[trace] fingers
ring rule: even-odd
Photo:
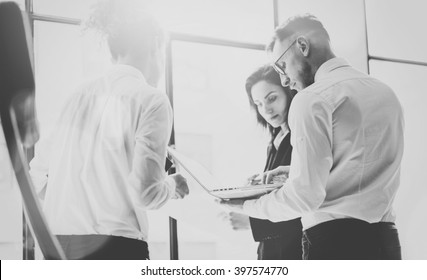
[[[267,184],[271,183],[273,178],[275,175],[273,172],[268,172],[266,178],[266,184]]]
[[[247,186],[255,185],[260,183],[261,181],[260,177],[259,179],[259,174],[255,174],[251,176],[246,179],[246,181],[244,185]]]
[[[264,173],[263,174],[262,180],[263,184],[267,184],[271,183],[272,179],[275,175],[273,171],[268,171]]]
[[[255,174],[251,176],[248,178],[248,181],[255,179],[259,174]]]
[[[188,195],[189,193],[188,188],[187,190],[183,189],[177,189],[175,193],[175,197],[178,199],[181,199]]]
[[[215,199],[216,202],[221,205],[228,205],[229,203],[229,201],[228,200],[220,199]]]
[[[177,199],[181,199],[185,197],[188,193],[189,192],[187,192],[183,189],[181,187],[177,187],[175,193],[174,198]]]
[[[221,211],[218,215],[219,218],[223,221],[228,222],[230,217],[229,218],[229,213],[225,211]]]
[[[184,195],[188,195],[189,193],[189,188],[187,182],[187,180],[183,177],[182,187],[181,190]]]
[[[245,200],[241,199],[232,199],[228,200],[222,200],[218,203],[221,205],[225,206],[231,210],[233,211],[237,210],[241,210],[243,207],[243,203],[244,205]]]
[[[232,226],[233,230],[242,230],[249,229],[250,227],[249,216],[248,216],[244,214],[234,212],[230,212],[230,222]]]
[[[176,188],[174,198],[177,199],[181,199],[185,197],[185,196],[189,194],[189,188],[187,182],[187,181],[183,176],[179,174],[175,174],[174,178],[176,183]]]
[[[229,224],[232,229],[237,231],[240,230],[245,230],[250,228],[249,216],[240,213],[234,212],[220,212],[219,216],[223,222]]]
[[[290,167],[288,166],[280,166],[275,169],[268,171],[262,174],[263,180],[261,181],[265,184],[269,184],[273,182],[273,178],[277,176],[284,176],[284,178],[287,178],[288,176]]]
[[[183,195],[178,191],[177,190],[172,198],[175,199],[182,199],[183,197]]]
[[[266,184],[267,177],[267,173],[269,172],[264,172],[262,175],[262,183],[265,184]]]

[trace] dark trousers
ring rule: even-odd
[[[282,237],[260,241],[259,244],[257,254],[258,252],[258,260],[302,260],[302,251],[301,242],[302,232],[300,232],[294,236],[290,236]]]
[[[378,223],[372,224],[376,233],[377,233],[379,242],[380,250],[380,255],[379,259],[384,260],[402,260],[401,251],[401,247],[397,229],[394,223],[388,222],[380,222]]]
[[[398,233],[394,223],[378,223],[370,224],[364,221],[353,219],[340,219],[322,223],[304,231],[302,240],[303,252],[303,259],[349,260],[393,259],[401,259],[400,246]]]
[[[67,259],[76,260],[76,259],[85,260],[145,260],[149,258],[148,246],[146,242],[140,240],[116,236],[102,235],[57,235],[58,240],[63,249]]]

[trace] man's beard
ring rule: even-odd
[[[302,68],[299,72],[299,73],[301,80],[301,84],[302,88],[301,90],[309,86],[314,83],[314,75],[312,72],[312,67],[307,61],[303,61],[302,64]]]

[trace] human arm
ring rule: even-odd
[[[250,229],[250,223],[249,216],[236,212],[221,212],[222,220],[229,224],[232,229],[236,231],[242,230],[246,230]]]
[[[262,174],[262,183],[264,184],[268,184],[274,181],[274,178],[280,179],[284,179],[288,178],[289,174],[290,167],[288,166],[278,166],[278,167],[272,170],[267,171]]]
[[[293,150],[288,180],[283,187],[257,199],[244,201],[241,206],[241,212],[245,213],[253,217],[275,221],[279,221],[290,220],[301,216],[318,208],[324,200],[326,193],[326,185],[332,165],[332,109],[328,103],[316,94],[309,92],[302,92],[295,97],[291,106],[289,117],[290,128],[292,132],[291,137],[291,142]]]
[[[182,176],[178,175],[166,176],[164,169],[166,156],[166,148],[170,137],[172,125],[172,110],[166,96],[156,92],[150,99],[146,98],[140,102],[142,108],[139,114],[135,136],[135,145],[133,159],[132,169],[129,177],[129,181],[139,200],[145,209],[156,209],[160,207],[170,199],[174,197],[178,191],[177,197],[184,197],[188,192],[188,188]]]
[[[181,199],[185,197],[185,196],[189,194],[189,190],[188,186],[187,181],[180,173],[176,173],[168,176],[173,179],[174,179],[176,185],[176,189],[175,194],[172,198],[175,199]]]

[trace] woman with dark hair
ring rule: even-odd
[[[248,77],[245,85],[250,105],[256,113],[258,123],[267,128],[271,136],[271,140],[267,150],[267,158],[264,172],[274,169],[280,166],[290,165],[292,149],[290,142],[290,132],[288,126],[288,112],[294,93],[287,87],[281,85],[280,77],[270,65],[266,65],[259,68]],[[268,220],[263,220],[250,217],[250,224],[253,236],[255,241],[259,242],[258,253],[258,259],[302,259],[302,248],[301,244],[302,234],[302,226],[299,218],[288,221],[275,223]]]

